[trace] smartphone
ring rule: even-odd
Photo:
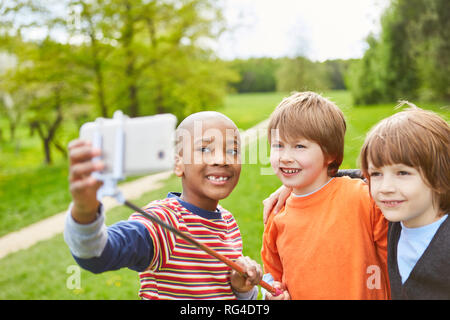
[[[101,148],[102,152],[101,158],[105,163],[105,168],[100,174],[106,176],[113,176],[117,178],[121,178],[172,169],[174,165],[174,156],[175,146],[174,142],[177,119],[173,114],[159,114],[159,115],[130,118],[124,115],[120,111],[116,111],[112,119],[100,118],[96,119],[96,121],[83,124],[80,130],[80,138],[91,141],[95,147]]]

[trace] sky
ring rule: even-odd
[[[303,55],[315,61],[323,61],[329,59],[336,59],[361,58],[366,48],[365,38],[371,33],[377,34],[380,30],[380,17],[385,8],[389,5],[389,0],[224,0],[224,14],[230,30],[222,35],[215,49],[220,57],[224,59],[259,57],[275,57]]]

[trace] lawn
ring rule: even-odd
[[[75,263],[60,234],[51,239],[40,243],[29,249],[12,254],[0,260],[0,299],[136,299],[139,285],[138,274],[127,269],[96,275],[81,270],[81,288],[73,288],[70,284],[70,269]],[[71,198],[67,189],[67,165],[61,160],[55,167],[36,166],[32,169],[25,170],[16,169],[14,178],[7,185],[3,180],[5,176],[2,172],[0,203],[7,202],[7,206],[1,207],[0,222],[1,230],[7,223],[3,209],[23,205],[19,211],[12,210],[6,215],[17,214],[16,220],[25,225],[66,208]],[[240,182],[229,198],[221,201],[221,205],[234,213],[240,227],[244,243],[244,254],[260,262],[260,252],[263,228],[262,219],[262,200],[281,184],[274,175],[262,175],[261,170],[269,166],[263,161],[256,164],[244,163],[242,170]],[[327,92],[323,95],[329,97],[342,108],[346,116],[348,128],[346,140],[345,158],[342,168],[353,168],[357,166],[356,159],[365,134],[370,127],[379,120],[393,113],[395,104],[371,106],[352,106],[348,92]],[[235,120],[240,129],[246,129],[266,118],[285,94],[262,94],[232,95],[228,97],[223,112]],[[133,201],[138,205],[143,205],[152,200],[164,197],[167,192],[181,190],[178,178],[171,177],[161,189],[144,194],[140,199]],[[127,219],[131,212],[127,208],[118,207],[108,212],[107,219],[108,225],[120,220]],[[46,192],[28,193],[27,201],[20,200],[21,196],[15,196],[13,191],[4,188],[20,188],[16,185],[21,185],[20,189],[14,189],[22,192],[28,188]],[[450,114],[448,109],[441,109],[436,105],[422,105],[441,113],[448,121]],[[246,154],[255,153],[255,149],[267,146],[266,142],[251,144]],[[11,231],[17,225],[9,221]],[[17,200],[7,199],[9,195]]]

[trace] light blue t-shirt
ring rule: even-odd
[[[408,228],[401,222],[402,231],[401,232],[397,248],[397,262],[403,284],[407,280],[413,268],[424,252],[442,223],[447,219],[448,215],[444,215],[441,219],[423,227],[413,228]]]

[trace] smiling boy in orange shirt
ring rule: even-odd
[[[271,214],[265,228],[263,240],[262,257],[265,273],[270,273],[275,281],[274,285],[286,290],[285,294],[274,298],[270,293],[266,293],[266,299],[389,299],[389,286],[387,272],[387,222],[370,197],[367,185],[362,180],[344,177],[332,178],[342,163],[346,125],[342,112],[334,103],[312,92],[295,93],[282,101],[271,116],[269,126],[269,141],[271,145],[271,165],[284,186],[294,190],[279,214]]]

